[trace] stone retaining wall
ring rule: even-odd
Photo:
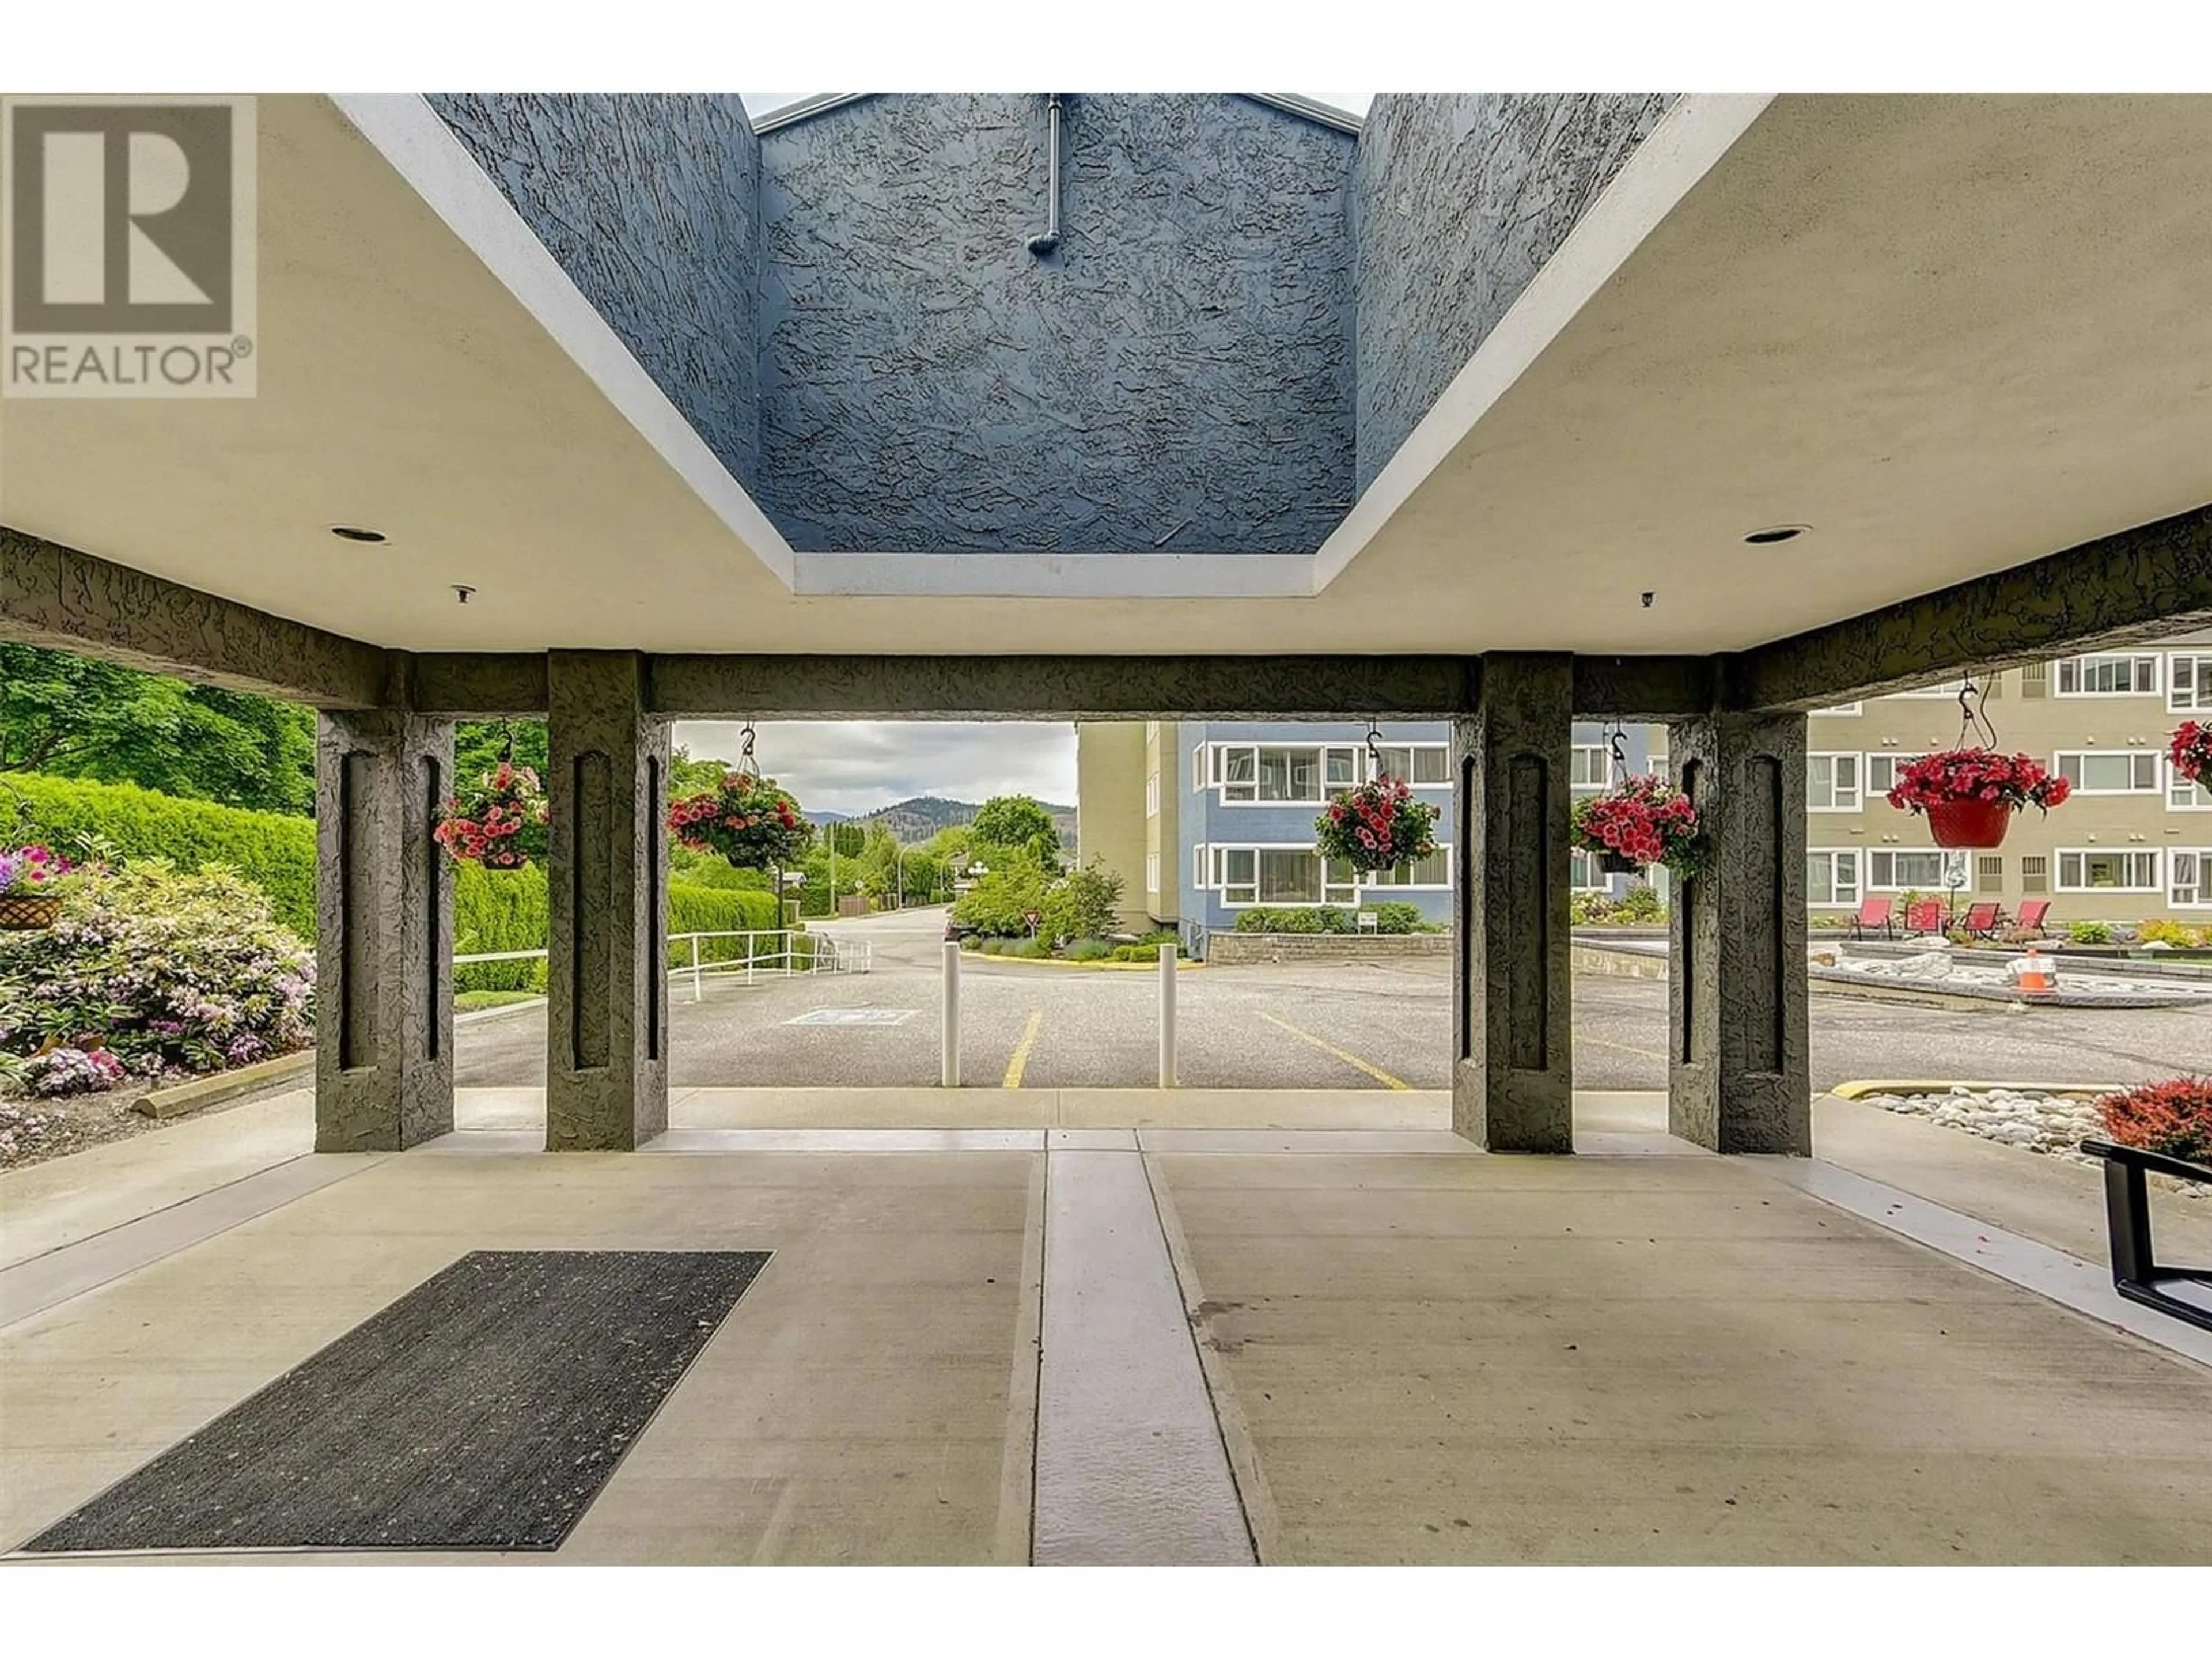
[[[1210,965],[1223,966],[1291,961],[1381,961],[1417,957],[1442,957],[1449,952],[1449,936],[1446,933],[1371,936],[1278,933],[1241,933],[1224,932],[1207,936],[1206,958]]]

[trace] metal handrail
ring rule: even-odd
[[[689,960],[669,967],[668,976],[689,975],[694,1002],[703,997],[703,979],[709,975],[732,975],[742,969],[749,985],[760,972],[783,976],[801,973],[853,974],[872,971],[872,944],[788,929],[699,931],[668,936],[669,946],[687,945]],[[479,963],[547,959],[550,951],[543,947],[532,950],[459,954],[452,958],[456,967]],[[743,939],[743,952],[720,961],[710,961],[702,954],[702,940]],[[795,940],[805,940],[805,950],[794,949]],[[765,939],[773,942],[764,950],[757,942]]]

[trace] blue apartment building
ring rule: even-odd
[[[1393,724],[1376,741],[1384,772],[1403,778],[1438,808],[1437,852],[1420,862],[1367,877],[1324,861],[1315,849],[1315,819],[1331,796],[1372,774],[1365,725],[1183,721],[1082,725],[1079,729],[1079,808],[1082,857],[1100,859],[1124,877],[1124,926],[1176,927],[1190,955],[1203,957],[1208,934],[1236,928],[1240,914],[1251,908],[1413,903],[1430,921],[1449,922],[1458,845],[1447,724]],[[1613,768],[1608,733],[1597,724],[1574,727],[1571,781],[1577,793],[1602,788]],[[1633,878],[1603,875],[1577,852],[1572,877],[1576,890],[1621,893]],[[1629,772],[1650,769],[1647,730],[1633,726],[1621,734]]]

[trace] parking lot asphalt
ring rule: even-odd
[[[671,1086],[926,1086],[938,1082],[941,908],[813,926],[871,945],[874,967],[868,974],[709,981],[696,1003],[684,979],[671,984]],[[1182,974],[1178,983],[1178,1083],[1192,1088],[1448,1088],[1451,1030],[1449,962],[1439,959],[1391,963],[1210,967]],[[1869,1077],[1972,1078],[2026,1083],[2130,1082],[2212,1068],[2212,1016],[2199,1011],[1943,1009],[1815,994],[1811,1006],[1814,1086]],[[969,954],[963,958],[963,1082],[976,1086],[1149,1087],[1156,1083],[1158,983],[1152,972],[1103,972],[1001,962]],[[1662,981],[1577,975],[1573,1003],[1576,1085],[1595,1091],[1665,1087],[1667,985]],[[544,1026],[542,1006],[461,1026],[455,1041],[461,1086],[543,1085]]]

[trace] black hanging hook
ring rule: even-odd
[[[1994,750],[1997,745],[1997,733],[1986,714],[1986,687],[1977,688],[1970,668],[1963,675],[1958,698],[1962,714],[1962,724],[1958,747],[1975,746]]]
[[[1366,750],[1370,759],[1371,775],[1378,779],[1385,775],[1380,746],[1381,733],[1376,718],[1371,716],[1365,738]]]
[[[750,775],[758,776],[758,770],[755,752],[756,731],[752,723],[749,720],[741,728],[741,769]]]
[[[504,763],[513,763],[514,740],[511,720],[503,718],[501,721],[502,745],[500,753],[500,760]]]
[[[1612,775],[1607,781],[1608,787],[1622,782],[1630,775],[1629,764],[1626,751],[1625,728],[1617,717],[1611,724],[1609,740]]]

